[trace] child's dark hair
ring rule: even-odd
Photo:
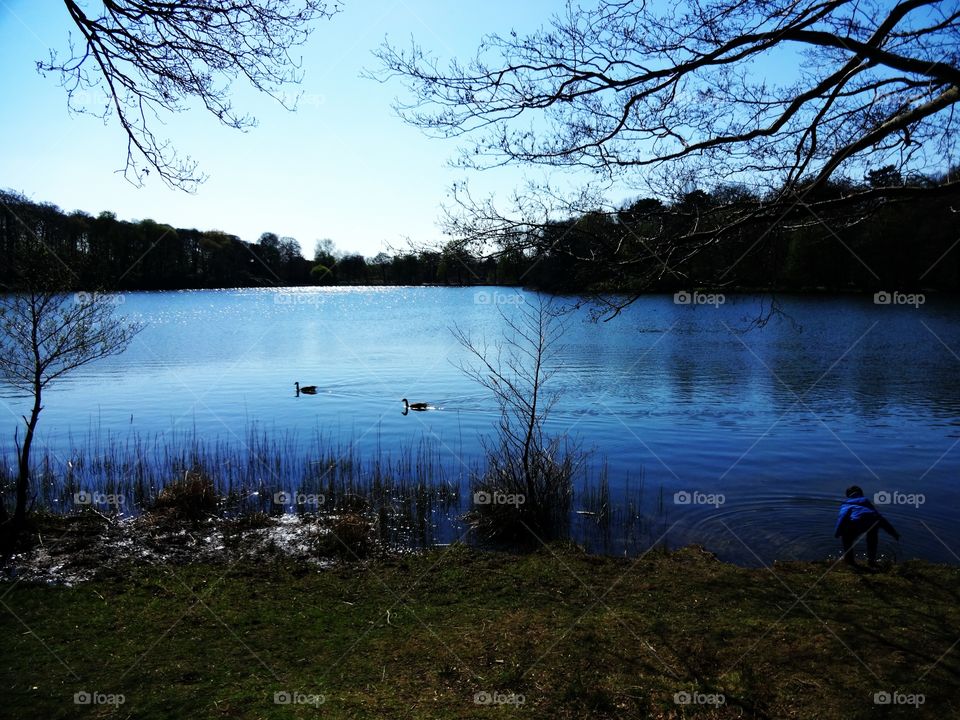
[[[856,485],[852,485],[846,489],[845,493],[847,498],[862,497],[864,494],[861,488]]]

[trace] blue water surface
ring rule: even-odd
[[[644,517],[644,541],[630,547],[614,538],[610,552],[638,552],[654,541],[672,546],[698,542],[726,559],[753,565],[780,559],[823,559],[836,551],[832,525],[845,486],[855,483],[888,502],[880,508],[903,535],[900,543],[884,538],[882,551],[900,560],[915,557],[957,564],[960,547],[958,472],[960,468],[960,324],[956,299],[927,296],[922,306],[874,304],[872,297],[776,297],[780,311],[770,316],[770,297],[728,296],[722,305],[676,304],[672,295],[641,297],[610,322],[595,322],[586,307],[569,312],[549,387],[559,395],[548,425],[549,432],[571,436],[591,452],[591,479],[605,462],[613,501]],[[450,330],[455,325],[491,345],[502,338],[506,320],[536,301],[537,295],[501,288],[342,287],[129,293],[123,296],[117,311],[147,324],[126,353],[79,370],[46,392],[37,447],[65,461],[86,437],[189,434],[242,446],[252,427],[307,443],[318,435],[368,455],[431,442],[451,476],[466,478],[482,457],[481,438],[491,434],[499,416],[493,397],[457,367],[470,358]],[[0,447],[11,463],[15,425],[29,401],[1,389]],[[431,403],[430,412],[402,415],[402,397]],[[316,396],[295,396],[293,381],[319,386]]]

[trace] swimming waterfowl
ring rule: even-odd
[[[411,403],[405,398],[403,398],[402,401],[405,405],[404,413],[409,410],[420,411],[424,411],[428,409],[428,403],[424,402],[419,402]]]
[[[297,394],[317,394],[317,386],[313,385],[305,386],[301,387],[299,382],[295,382],[296,390]]]

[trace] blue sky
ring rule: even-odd
[[[387,244],[403,247],[407,236],[421,243],[443,239],[436,223],[444,196],[453,182],[468,178],[464,171],[445,166],[456,150],[455,142],[431,139],[399,120],[389,106],[402,87],[358,78],[362,69],[376,65],[370,53],[386,37],[402,45],[411,37],[443,57],[472,55],[483,33],[533,30],[563,5],[555,0],[462,2],[415,0],[350,0],[331,21],[321,21],[302,52],[305,75],[299,111],[293,113],[237,83],[234,96],[236,107],[258,117],[259,127],[243,133],[222,126],[202,109],[165,117],[165,132],[182,154],[190,154],[210,177],[193,196],[168,188],[151,176],[145,188],[135,189],[116,172],[125,163],[126,139],[114,122],[68,112],[66,96],[54,75],[42,76],[35,70],[35,61],[47,58],[51,47],[66,53],[71,23],[62,3],[31,0],[0,0],[0,53],[5,101],[0,109],[0,133],[5,143],[0,158],[0,187],[21,192],[33,200],[53,202],[65,210],[114,211],[121,219],[153,219],[180,227],[224,230],[253,241],[265,230],[295,237],[309,256],[317,239],[331,237],[339,248],[373,255]],[[518,169],[489,170],[469,177],[474,191],[508,191],[523,178]]]

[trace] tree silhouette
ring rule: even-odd
[[[484,168],[508,163],[592,170],[602,179],[674,200],[699,189],[712,192],[735,183],[751,192],[708,207],[676,204],[676,219],[633,239],[617,245],[618,254],[592,257],[609,270],[640,260],[663,267],[687,261],[714,242],[754,239],[785,223],[814,225],[825,218],[847,227],[889,201],[958,194],[955,164],[960,80],[960,12],[955,3],[923,0],[892,2],[841,0],[687,0],[676,4],[602,0],[585,9],[571,3],[543,29],[526,36],[515,33],[485,37],[474,60],[444,64],[415,44],[405,51],[388,44],[380,48],[378,79],[400,76],[410,93],[396,105],[403,118],[433,135],[468,140],[459,159],[464,168]],[[549,221],[579,216],[609,206],[591,189],[572,195],[540,186],[519,191],[505,210],[458,187],[447,226],[453,236],[476,239],[479,247],[496,241],[502,249],[537,249]],[[845,180],[882,167],[901,173],[905,181],[852,185]],[[921,173],[941,172],[942,182],[912,182]]]
[[[170,186],[191,190],[204,179],[191,157],[179,157],[168,140],[158,137],[152,129],[164,112],[180,112],[194,99],[227,126],[241,130],[256,123],[252,117],[236,112],[229,99],[231,83],[238,77],[287,106],[293,105],[279,93],[283,87],[301,80],[299,67],[290,50],[306,42],[315,18],[332,16],[338,9],[320,0],[256,0],[169,2],[158,0],[103,0],[99,3],[64,0],[68,14],[80,33],[80,44],[72,44],[66,60],[52,50],[49,60],[36,63],[40,72],[58,72],[72,109],[94,113],[105,118],[114,115],[128,138],[124,176],[138,186],[152,169]],[[99,108],[89,101],[90,91],[102,92],[103,103]]]
[[[18,469],[13,517],[9,517],[6,506],[0,498],[0,539],[5,554],[10,550],[23,526],[26,515],[30,484],[30,453],[41,411],[43,394],[47,387],[78,368],[124,350],[142,327],[114,316],[118,295],[80,292],[75,294],[63,291],[57,273],[43,267],[42,261],[58,262],[46,250],[38,250],[31,260],[26,260],[19,266],[23,275],[18,292],[0,295],[0,380],[17,391],[34,398],[29,417],[24,416],[25,429],[22,442],[18,441]]]

